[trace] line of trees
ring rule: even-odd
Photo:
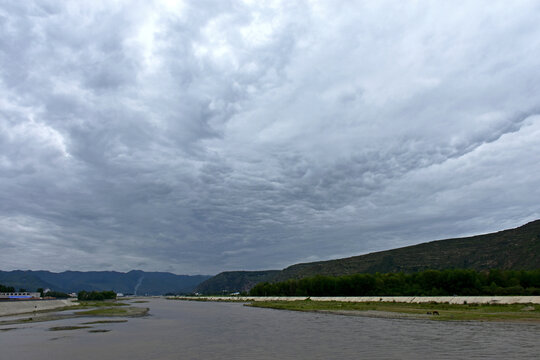
[[[112,291],[96,291],[88,292],[83,290],[78,293],[78,300],[103,300],[116,299],[116,292]],[[68,298],[70,296],[66,293],[55,291],[49,291],[45,293],[43,288],[39,288],[36,292],[39,292],[42,297]],[[5,286],[0,283],[0,292],[5,292],[9,293],[16,292],[15,288],[11,286]],[[19,292],[25,292],[25,289],[20,289]]]
[[[281,282],[272,283],[266,282],[255,285],[249,293],[253,296],[413,296],[490,295],[540,295],[540,270],[524,271],[502,270],[491,270],[487,272],[480,272],[473,270],[450,269],[448,270],[430,270],[414,273],[394,273],[358,274],[336,277],[320,275],[302,279],[293,279]]]
[[[78,293],[78,300],[103,300],[116,299],[116,292],[112,291],[96,291],[88,292],[83,290]]]
[[[54,291],[49,291],[45,294],[43,288],[38,288],[35,292],[39,292],[41,297],[48,296],[46,297],[63,298],[67,298],[70,296],[67,294],[62,292]],[[9,293],[17,292],[17,291],[14,286],[5,286],[1,284],[0,285],[0,292]],[[22,288],[21,287],[18,291],[18,292],[27,292],[27,290]]]
[[[1,284],[0,285],[0,292],[10,293],[12,292],[16,292],[14,287],[10,286],[5,286]]]
[[[64,298],[68,298],[71,296],[68,294],[63,292],[57,291],[52,291],[50,290],[46,292],[45,293],[43,288],[38,288],[37,291],[38,292],[40,293],[41,297],[45,297]]]

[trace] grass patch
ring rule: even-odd
[[[6,328],[0,329],[0,331],[5,332],[15,330],[19,328],[11,327],[13,328]]]
[[[218,297],[214,298],[211,296],[205,296],[203,297],[169,297],[165,298],[168,300],[189,301],[210,302],[237,302],[244,303],[248,302],[246,300],[242,300],[232,296],[228,298],[222,297]]]
[[[89,326],[60,326],[56,327],[53,327],[49,328],[49,331],[57,331],[74,330],[89,328],[92,328]]]
[[[124,315],[128,313],[128,309],[108,308],[104,308],[100,309],[96,309],[85,311],[78,312],[78,315],[82,315],[83,316],[87,315],[96,316],[113,316]]]
[[[100,324],[117,323],[123,323],[129,321],[127,320],[100,320],[98,321],[94,321],[82,323],[83,325]]]
[[[132,301],[132,303],[147,303],[150,301],[144,300],[135,300],[137,301]]]
[[[455,320],[466,321],[470,320],[485,321],[531,321],[540,322],[540,306],[535,307],[531,305],[525,311],[523,304],[500,305],[496,304],[483,304],[479,305],[475,304],[464,305],[448,304],[431,304],[389,303],[381,302],[361,303],[330,301],[326,302],[322,301],[269,301],[267,302],[253,302],[247,306],[284,310],[329,312],[354,315],[377,316],[376,312],[383,312],[393,314],[398,318],[402,314],[406,314],[413,317],[424,318],[435,320]],[[436,311],[440,315],[432,315]]]
[[[82,302],[78,305],[57,309],[47,311],[48,314],[40,314],[36,316],[27,318],[22,318],[11,320],[0,320],[0,325],[12,325],[39,322],[67,319],[82,317],[120,317],[137,317],[147,315],[149,308],[132,307],[127,304],[109,301],[93,302]],[[83,310],[87,309],[89,310],[72,313],[63,313],[63,311]],[[124,320],[115,321],[116,323]]]
[[[79,305],[69,308],[69,310],[88,309],[92,309],[90,310],[77,312],[77,316],[129,316],[133,314],[136,314],[140,311],[134,310],[136,308],[129,307],[129,304],[115,301],[110,301],[107,300],[103,301],[81,301]]]
[[[74,309],[81,309],[99,307],[116,307],[129,306],[129,304],[121,302],[113,301],[80,301],[78,305],[73,306],[66,308],[71,310]]]
[[[127,307],[129,308],[102,308],[85,311],[78,312],[77,315],[82,316],[106,316],[104,317],[111,316],[142,316],[147,314],[150,308]]]

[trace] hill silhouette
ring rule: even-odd
[[[70,271],[58,273],[46,271],[17,271],[0,271],[0,284],[33,291],[39,288],[48,288],[55,291],[68,292],[77,292],[82,290],[95,291],[113,290],[117,292],[142,295],[159,295],[169,293],[192,293],[198,284],[210,277],[206,275],[179,275],[163,272],[145,272],[138,270],[133,270],[127,273],[111,271],[92,271],[88,272]]]
[[[430,269],[442,270],[447,269],[472,269],[480,271],[492,269],[511,270],[529,270],[540,269],[540,219],[514,229],[505,230],[493,233],[468,237],[440,240],[394,249],[334,260],[295,264],[280,271],[260,272],[256,273],[266,273],[264,281],[276,282],[291,279],[297,279],[319,275],[340,276],[361,273],[415,272]],[[227,272],[225,277],[223,272],[201,283],[196,290],[202,293],[220,293],[224,290],[229,291],[245,291],[254,286],[253,279],[248,272]]]

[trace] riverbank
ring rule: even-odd
[[[540,322],[540,296],[473,296],[430,297],[271,297],[231,296],[198,296],[182,297],[178,296],[167,298],[174,300],[231,302],[240,302],[249,303],[247,306],[285,310],[317,312],[353,316],[420,319],[456,321],[473,321]]]
[[[275,301],[303,301],[308,299],[312,301],[325,302],[329,302],[333,301],[347,303],[347,302],[358,303],[371,303],[375,302],[390,303],[401,303],[420,304],[424,303],[455,304],[534,304],[540,305],[540,296],[435,296],[394,296],[348,297],[279,297],[275,296],[269,297],[247,296],[175,296],[168,299],[181,300],[214,301],[262,302]]]
[[[421,359],[488,359],[492,360],[523,359],[536,360],[540,351],[539,333],[540,323],[513,323],[378,319],[374,317],[356,317],[304,312],[282,311],[246,307],[241,303],[183,301],[173,301],[160,298],[148,298],[148,303],[139,305],[150,307],[151,316],[132,318],[75,318],[46,323],[30,323],[0,326],[0,341],[2,345],[2,359],[31,359],[43,357],[62,359],[93,360],[124,359],[138,360],[155,359],[198,359],[211,360],[234,359],[273,360],[304,360],[327,359],[354,360],[359,358],[412,360]]]
[[[49,311],[69,307],[78,305],[77,299],[64,299],[62,300],[26,300],[4,301],[0,301],[0,316],[7,316],[14,315],[37,312],[42,311]]]
[[[141,307],[131,306],[130,304],[116,301],[82,301],[69,306],[63,306],[59,308],[49,309],[27,313],[17,313],[22,316],[0,317],[0,326],[5,325],[9,325],[24,324],[76,318],[98,317],[115,318],[129,318],[146,316],[149,311],[149,307]]]
[[[253,302],[247,306],[285,310],[316,312],[335,314],[340,315],[374,317],[393,318],[426,319],[444,321],[494,321],[517,322],[531,322],[540,323],[540,306],[531,304],[459,304],[437,303],[414,303],[360,302],[321,301],[301,300],[299,301],[265,301]]]

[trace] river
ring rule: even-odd
[[[131,318],[125,323],[95,324],[92,329],[49,331],[49,327],[75,325],[100,319],[71,319],[20,325],[2,325],[0,329],[17,328],[9,331],[0,331],[0,359],[50,359],[89,360],[127,359],[131,360],[214,359],[536,359],[540,351],[540,324],[470,322],[440,322],[427,320],[391,319],[345,316],[326,314],[295,312],[246,307],[239,303],[194,302],[151,299],[149,303],[134,305],[150,307],[150,316],[142,318]],[[87,330],[111,330],[103,333],[91,333]]]

